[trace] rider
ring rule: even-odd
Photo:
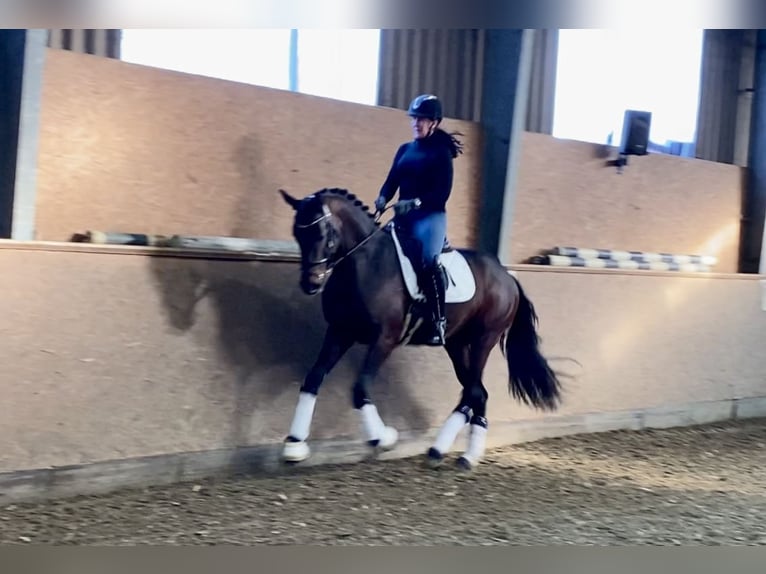
[[[462,144],[453,134],[449,134],[439,127],[443,117],[441,101],[434,94],[424,94],[416,96],[409,105],[408,114],[412,119],[414,139],[401,145],[396,153],[388,175],[375,202],[376,210],[382,211],[398,189],[401,202],[395,217],[397,228],[416,240],[420,249],[419,260],[414,261],[417,268],[418,282],[427,300],[433,321],[427,343],[431,345],[444,345],[445,339],[446,321],[444,307],[444,295],[445,287],[438,257],[444,245],[446,233],[446,204],[451,192],[453,177],[453,159],[462,152]]]

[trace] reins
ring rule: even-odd
[[[377,233],[381,231],[385,228],[385,225],[380,225],[346,253],[336,260],[330,263],[330,268],[334,267],[359,249],[371,239]],[[381,216],[389,209],[393,206],[388,206],[383,210],[376,213],[374,220],[376,224],[379,224]]]
[[[382,231],[391,220],[383,225],[379,225],[381,216],[388,210],[393,208],[394,204],[375,213],[374,220],[377,226],[374,230],[348,251],[339,258],[332,260],[329,256],[317,261],[310,261],[311,267],[325,263],[327,264],[327,269],[322,274],[322,278],[328,277],[336,266],[344,260],[352,255],[374,237],[378,232]],[[323,214],[309,223],[305,224],[296,224],[296,227],[303,229],[309,228],[320,223],[320,222],[333,216],[327,205],[322,204]]]

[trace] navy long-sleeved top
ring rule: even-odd
[[[403,144],[398,148],[388,175],[379,193],[390,202],[398,188],[400,199],[410,199],[419,198],[422,203],[420,208],[407,214],[413,217],[446,210],[446,204],[451,192],[453,180],[453,167],[451,151],[442,138],[431,137],[415,140]]]

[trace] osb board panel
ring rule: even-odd
[[[766,312],[761,311],[758,281],[745,279],[632,275],[519,271],[517,275],[538,310],[544,347],[551,356],[575,358],[582,366],[571,365],[564,361],[554,361],[554,365],[577,375],[580,379],[569,384],[571,398],[591,410],[614,410],[617,405],[651,407],[669,406],[690,402],[766,395],[766,356],[761,351],[766,330]]]
[[[618,174],[615,167],[605,167],[605,159],[597,155],[598,146],[581,142],[562,140],[540,134],[524,133],[522,143],[518,185],[510,244],[512,263],[519,263],[547,248],[564,246],[714,255],[720,259],[713,271],[725,273],[737,271],[739,232],[744,172],[737,166],[658,154],[630,158],[622,174]]]
[[[346,187],[371,205],[385,178],[398,145],[412,137],[407,117],[399,110],[366,106],[137,65],[63,50],[47,49],[41,115],[36,240],[68,240],[73,233],[94,230],[141,233],[244,236],[262,239],[291,239],[291,209],[278,198],[278,187],[301,197],[323,187]],[[478,127],[470,122],[447,120],[444,128],[463,132],[467,151],[455,161],[455,178],[449,213],[449,236],[455,245],[472,245],[476,234],[475,207],[480,184],[480,145]]]
[[[263,239],[290,239],[291,211],[277,199],[276,190],[281,186],[300,196],[325,186],[348,187],[369,203],[375,198],[397,146],[410,137],[408,124],[401,111],[354,104],[157,69],[62,50],[48,49],[44,80],[36,232],[37,240],[67,240],[73,233],[93,229],[142,233],[248,236]],[[511,242],[512,262],[519,262],[547,247],[561,245],[716,254],[720,260],[716,272],[736,272],[742,170],[734,166],[660,155],[634,158],[621,176],[605,166],[590,144],[560,140],[540,134],[524,133]],[[481,186],[481,145],[478,124],[451,120],[445,126],[465,133],[466,153],[455,162],[455,183],[449,206],[449,234],[452,244],[474,246]]]
[[[0,255],[0,274],[6,278],[0,308],[1,364],[0,471],[277,442],[287,433],[300,383],[316,354],[323,330],[318,298],[304,297],[297,288],[297,266],[286,264],[3,249]],[[656,407],[700,401],[764,395],[766,315],[759,309],[758,281],[665,277],[617,276],[521,271],[519,275],[538,312],[545,353],[552,357],[574,357],[583,367],[555,360],[554,365],[578,376],[568,383],[563,415]],[[421,430],[441,424],[457,400],[460,386],[442,349],[400,349],[386,366],[372,389],[384,419],[401,430]],[[350,407],[350,386],[362,355],[356,348],[327,379],[317,406],[313,437],[360,439],[359,423]],[[492,353],[484,379],[490,392],[489,421],[540,420],[545,416],[513,403],[506,390],[507,372],[499,351]]]

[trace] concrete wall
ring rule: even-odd
[[[290,239],[291,211],[275,198],[279,186],[301,195],[329,185],[349,188],[370,203],[376,196],[397,146],[410,137],[408,122],[399,110],[371,107],[133,65],[120,61],[52,49],[47,51],[40,142],[36,239],[59,241],[89,229],[145,233],[242,235],[264,239]],[[593,144],[558,140],[544,134],[523,134],[519,180],[511,241],[513,261],[519,263],[544,248],[559,245],[717,254],[721,260],[715,271],[736,272],[743,173],[735,166],[661,155],[633,158],[622,176],[605,166]],[[456,178],[449,210],[449,236],[454,245],[474,246],[481,184],[481,141],[478,124],[448,119],[446,127],[465,133],[466,153],[455,162]]]
[[[12,243],[0,246],[0,274],[5,278],[0,310],[2,415],[0,419],[0,471],[7,472],[192,452],[206,452],[279,443],[286,433],[301,380],[316,354],[323,328],[318,299],[302,296],[297,287],[297,265],[290,263],[239,261],[154,256],[87,247],[81,252]],[[717,278],[613,273],[607,280],[599,273],[580,271],[548,271],[522,266],[517,273],[538,309],[546,355],[575,358],[583,368],[557,361],[553,364],[577,376],[567,387],[565,405],[557,415],[544,416],[513,403],[506,390],[506,371],[499,350],[493,353],[485,376],[490,392],[491,439],[494,443],[549,433],[629,426],[673,412],[692,413],[688,403],[712,405],[700,417],[724,418],[732,412],[732,400],[766,396],[764,341],[766,337],[766,314],[760,311],[759,283],[754,277],[736,276]],[[413,439],[418,447],[451,410],[460,389],[443,349],[400,349],[384,370],[373,391],[384,417]],[[349,388],[361,355],[357,348],[340,364],[323,389],[315,417],[314,438],[361,444],[358,424],[349,405]],[[110,481],[130,480],[129,472],[111,476]],[[746,402],[751,413],[760,403]],[[545,421],[546,430],[533,426]]]

